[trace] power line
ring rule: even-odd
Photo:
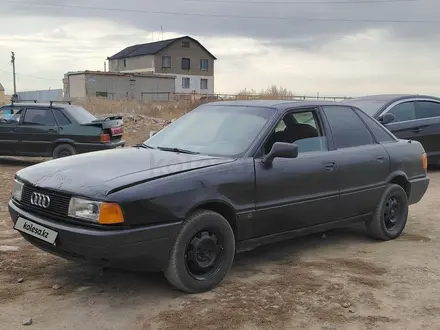
[[[66,8],[77,9],[109,11],[155,14],[170,15],[182,16],[213,17],[222,18],[245,19],[272,20],[280,20],[287,21],[292,20],[315,21],[340,22],[350,22],[381,23],[390,23],[415,24],[413,23],[422,24],[439,24],[440,20],[397,20],[363,19],[338,18],[322,17],[309,17],[293,16],[289,17],[269,16],[247,16],[237,15],[215,14],[180,12],[151,11],[147,10],[137,9],[115,8],[77,5],[57,4],[46,4],[9,0],[5,0],[4,3],[20,4],[28,6],[38,6],[49,7]]]
[[[37,79],[41,80],[60,81],[60,79],[50,78],[44,77],[40,77],[28,75],[25,74],[15,73],[17,76],[21,76],[23,77]],[[10,71],[6,71],[6,70],[4,71],[12,74],[12,72]]]
[[[286,4],[290,5],[301,4],[305,4],[309,5],[316,4],[369,4],[392,3],[413,2],[417,2],[420,0],[351,0],[345,1],[341,0],[329,1],[322,0],[314,1],[299,0],[299,1],[256,1],[252,0],[248,1],[224,0],[181,0],[187,2],[195,2],[216,3],[220,3],[243,4]]]

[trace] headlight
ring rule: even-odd
[[[117,203],[113,203],[93,201],[75,197],[72,197],[69,204],[68,215],[71,217],[94,222],[102,224],[110,224],[123,223],[124,221],[123,215],[122,211],[120,207]]]
[[[25,186],[21,182],[14,178],[14,180],[12,190],[12,198],[18,201],[21,201],[22,197],[23,186]]]

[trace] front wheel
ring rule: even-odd
[[[366,225],[369,235],[374,238],[380,240],[391,240],[399,237],[405,228],[408,216],[408,203],[406,191],[401,186],[394,184],[390,184],[383,194],[372,219],[367,221]]]
[[[171,250],[167,266],[164,273],[169,282],[177,288],[183,291],[191,293],[198,293],[207,291],[218,285],[225,277],[229,271],[232,265],[235,253],[235,239],[233,231],[230,225],[224,217],[215,212],[207,210],[200,210],[192,214],[184,223]]]
[[[54,159],[66,157],[77,154],[76,153],[76,150],[72,145],[68,144],[60,144],[53,150],[53,154],[52,158]]]

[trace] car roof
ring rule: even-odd
[[[222,105],[227,106],[245,106],[264,107],[273,108],[279,110],[284,110],[290,108],[313,106],[339,105],[341,105],[340,102],[334,101],[308,101],[286,100],[279,100],[244,100],[222,101],[212,102],[204,104],[204,106]]]
[[[415,94],[377,94],[375,95],[369,95],[358,97],[356,97],[348,99],[341,101],[341,103],[349,103],[352,101],[381,101],[385,103],[409,98],[427,98],[431,99],[440,100],[440,98],[434,97],[434,96]]]

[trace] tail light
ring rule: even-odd
[[[105,133],[101,133],[100,138],[100,142],[104,143],[109,142],[110,142],[111,138],[110,140],[110,134]]]
[[[428,164],[427,160],[427,156],[425,152],[423,153],[422,154],[422,165],[425,170],[427,170]]]

